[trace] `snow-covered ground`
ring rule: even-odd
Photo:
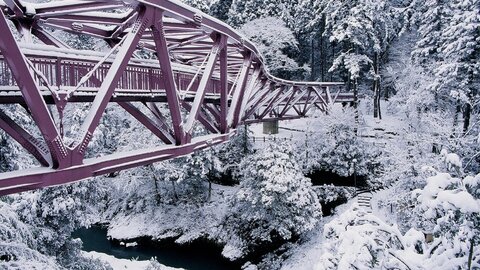
[[[140,261],[124,259],[118,259],[113,256],[102,253],[92,251],[90,252],[82,252],[85,257],[89,257],[94,259],[98,259],[102,261],[106,262],[115,270],[144,270],[151,266],[151,261]],[[166,270],[170,270],[181,269],[183,268],[174,268],[162,265],[156,264],[157,269]]]
[[[339,206],[335,209],[335,214],[324,218],[319,223],[314,230],[304,237],[307,241],[294,248],[292,253],[293,255],[284,262],[282,266],[281,270],[313,270],[318,263],[319,258],[323,252],[324,246],[324,236],[323,234],[325,225],[336,218],[350,208],[352,205],[357,203],[357,199],[355,198],[343,205]]]
[[[108,235],[115,239],[131,239],[146,236],[155,239],[160,239],[172,237],[180,237],[175,241],[178,243],[184,243],[203,236],[207,237],[216,235],[228,207],[228,203],[239,187],[231,187],[212,184],[212,196],[210,200],[201,205],[193,204],[163,205],[154,209],[153,212],[131,213],[120,213],[113,218],[110,222],[108,230]]]

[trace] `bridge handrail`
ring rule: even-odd
[[[161,9],[167,15],[172,18],[195,26],[210,32],[216,32],[224,35],[236,42],[235,46],[242,50],[246,50],[253,53],[255,61],[260,64],[260,68],[265,77],[270,81],[279,84],[291,86],[304,86],[319,87],[337,85],[343,85],[343,83],[333,83],[311,82],[286,80],[274,76],[270,73],[264,62],[265,62],[261,53],[251,41],[229,25],[199,10],[175,0],[136,0],[136,2],[149,6]],[[36,16],[36,10],[59,6],[64,3],[55,1],[56,2],[38,3],[29,3],[21,2],[23,5],[28,6],[27,10],[31,12],[30,16]],[[113,14],[101,12],[89,12],[83,11],[72,14],[89,14],[95,17],[106,17],[120,20],[125,18],[126,14]],[[122,6],[125,2],[116,0],[117,1],[109,1],[114,5]],[[65,6],[73,2],[81,3],[90,1],[66,1]],[[0,1],[0,6],[4,8],[9,7],[4,1]],[[52,45],[49,50],[59,52],[59,50],[51,49]],[[92,57],[96,53],[87,53]],[[170,18],[163,19],[168,22]],[[142,62],[148,63],[144,58]]]

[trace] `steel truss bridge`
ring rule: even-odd
[[[40,167],[0,173],[0,196],[75,181],[181,156],[229,140],[239,124],[305,117],[312,107],[325,111],[335,102],[353,102],[353,94],[343,93],[340,83],[294,82],[273,77],[266,69],[261,55],[253,44],[227,25],[195,9],[173,0],[113,0],[85,1],[73,0],[31,4],[16,0],[0,0],[0,105],[0,128],[17,142],[39,162]],[[142,149],[86,159],[85,153],[109,103],[119,106],[158,138],[160,143]],[[80,127],[75,132],[76,140],[66,143],[63,130],[65,107],[73,103],[87,103],[90,107]],[[102,52],[74,49],[57,33],[62,33],[77,38],[88,37],[107,44]],[[10,103],[22,106],[36,125],[36,129],[29,131],[5,110]],[[205,135],[193,135],[194,125],[201,125],[209,132]],[[168,108],[168,114],[160,109],[160,105]]]

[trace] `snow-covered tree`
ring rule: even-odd
[[[321,206],[316,195],[311,188],[311,181],[302,175],[299,165],[293,160],[293,153],[289,145],[279,144],[269,144],[266,148],[245,159],[240,166],[241,185],[232,206],[225,234],[228,238],[223,254],[227,257],[234,258],[240,257],[264,243],[281,240],[288,240],[295,236],[312,229],[321,217]]]
[[[237,134],[226,143],[216,148],[216,154],[224,167],[223,174],[227,177],[231,178],[231,182],[226,184],[238,183],[239,182],[235,178],[238,173],[240,163],[242,159],[249,155],[253,153],[253,145],[249,138],[252,133],[246,124],[244,127],[237,129]]]
[[[204,12],[207,13],[209,12],[210,8],[210,2],[212,1],[200,0],[180,0],[184,3],[195,8],[199,9]]]
[[[410,265],[410,261],[415,261],[410,257],[416,253],[416,248],[423,239],[423,233],[414,230],[410,231],[405,236],[394,226],[389,225],[374,215],[365,211],[355,204],[338,217],[325,225],[323,234],[325,238],[320,258],[314,269],[319,270],[338,269],[417,269],[415,268],[410,268],[419,264]]]
[[[469,176],[463,179],[453,177],[446,173],[438,173],[437,175],[427,178],[427,184],[423,189],[419,189],[412,191],[412,196],[416,201],[414,212],[417,216],[417,226],[426,232],[433,233],[435,237],[433,241],[428,247],[426,254],[426,261],[430,268],[445,267],[449,269],[470,269],[480,267],[480,253],[476,247],[480,242],[480,213],[480,201],[478,191],[480,187],[480,175],[473,176]]]
[[[332,72],[339,69],[344,70],[348,73],[345,79],[349,81],[353,86],[355,92],[357,88],[358,80],[363,76],[369,75],[373,79],[374,103],[374,116],[381,118],[380,107],[380,69],[382,54],[386,52],[388,44],[396,35],[396,31],[391,12],[391,7],[389,1],[337,1],[331,0],[325,2],[323,11],[326,15],[326,30],[325,34],[330,36],[330,42],[337,44],[341,50],[340,54],[334,59],[333,64],[329,71]],[[362,72],[366,70],[370,71],[368,73]]]
[[[266,66],[273,75],[288,79],[295,75],[298,76],[305,72],[306,67],[300,67],[292,57],[298,50],[298,42],[290,29],[286,27],[285,23],[280,19],[272,17],[265,17],[267,18],[256,19],[245,23],[240,30],[247,38],[253,41],[266,61]]]
[[[344,108],[340,106],[333,106],[328,115],[322,115],[322,125],[307,133],[304,141],[300,143],[297,158],[302,166],[305,173],[310,173],[317,170],[330,171],[342,176],[349,176],[355,174],[365,176],[373,182],[376,177],[381,173],[382,165],[379,159],[382,153],[377,147],[358,138],[355,133],[354,112],[352,108]]]

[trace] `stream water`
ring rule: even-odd
[[[177,268],[182,268],[190,270],[221,270],[226,269],[233,270],[241,268],[242,263],[238,262],[232,262],[225,258],[221,254],[222,248],[214,243],[204,240],[197,240],[185,245],[180,245],[174,242],[174,239],[168,239],[160,241],[153,241],[148,238],[143,238],[137,239],[139,246],[129,247],[119,245],[118,241],[111,241],[107,239],[107,229],[99,225],[96,225],[89,228],[83,228],[76,231],[72,234],[72,237],[81,239],[83,243],[83,251],[94,251],[111,255],[117,258],[124,259],[150,260],[152,257],[156,257],[157,261],[164,265]],[[325,172],[317,172],[309,175],[314,185],[333,184],[345,186],[354,186],[354,181],[353,177],[341,177],[333,173]],[[323,206],[323,211],[325,216],[330,215],[333,208],[347,201],[341,199]],[[356,183],[361,185],[365,181],[363,177],[358,177]]]
[[[139,246],[129,247],[122,246],[115,242],[107,239],[107,229],[99,225],[96,225],[89,228],[83,228],[76,231],[72,234],[72,237],[81,239],[83,243],[83,251],[94,251],[108,254],[117,258],[126,259],[149,260],[153,257],[156,257],[157,261],[164,265],[177,268],[182,268],[190,270],[201,270],[240,269],[240,265],[225,258],[221,254],[222,248],[213,243],[207,241],[197,240],[192,243],[183,245],[176,244],[173,239],[169,239],[156,242],[146,238],[137,240]]]

